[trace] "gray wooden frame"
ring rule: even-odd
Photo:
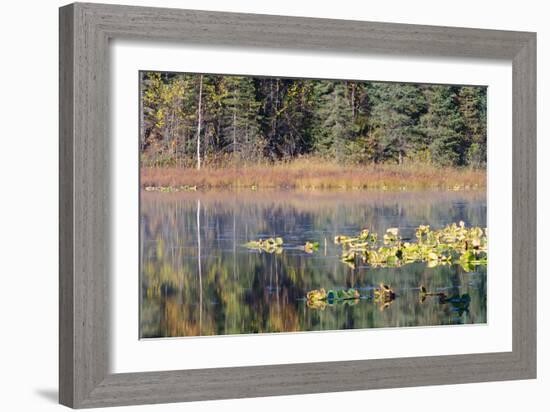
[[[535,33],[305,18],[77,3],[60,8],[60,204],[59,397],[62,404],[76,408],[297,394],[382,388],[536,378],[536,41]],[[173,41],[207,45],[220,45],[363,53],[368,52],[443,57],[504,59],[512,62],[513,70],[513,348],[511,352],[317,363],[116,374],[109,373],[108,317],[109,207],[109,137],[108,133],[109,81],[109,40],[114,38]]]

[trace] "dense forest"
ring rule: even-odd
[[[348,165],[422,163],[438,166],[484,168],[486,164],[486,87],[433,85],[355,81],[345,81],[145,72],[140,72],[141,109],[140,152],[143,166],[168,166],[200,168],[206,166],[220,167],[234,163],[268,163],[309,156]]]

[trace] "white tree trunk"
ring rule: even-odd
[[[201,112],[202,98],[203,76],[202,74],[200,77],[199,93],[198,110],[197,135],[197,170],[200,170],[201,166],[200,147],[200,143],[201,121],[201,117],[202,113]]]
[[[233,117],[233,157],[235,160],[236,156],[236,106],[234,106]]]

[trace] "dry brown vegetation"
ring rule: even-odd
[[[206,167],[201,169],[168,167],[141,167],[141,186],[150,190],[159,189],[185,190],[228,189],[290,189],[313,190],[319,189],[338,190],[363,190],[367,189],[398,190],[432,189],[447,190],[463,190],[482,189],[486,187],[486,171],[467,168],[447,168],[421,164],[390,165],[346,166],[318,159],[301,159],[290,162],[271,164],[260,164],[218,168]]]

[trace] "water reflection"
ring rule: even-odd
[[[145,193],[141,193],[141,320],[140,331],[142,338],[326,330],[362,328],[440,325],[486,322],[486,270],[480,267],[477,272],[465,273],[459,266],[428,268],[421,262],[397,268],[351,268],[339,261],[340,248],[331,241],[338,234],[354,234],[366,227],[381,234],[387,227],[399,227],[404,238],[414,237],[414,228],[426,223],[436,228],[462,220],[468,225],[487,226],[485,193],[426,192],[404,193],[336,193],[259,192]],[[338,289],[354,287],[360,291],[361,299],[309,308],[304,298],[310,289]],[[285,242],[281,253],[268,254],[249,250],[242,245],[250,239],[281,236]],[[397,294],[390,302],[379,302],[369,297],[380,282],[391,286]],[[311,254],[302,249],[307,241],[319,242],[320,248]]]

